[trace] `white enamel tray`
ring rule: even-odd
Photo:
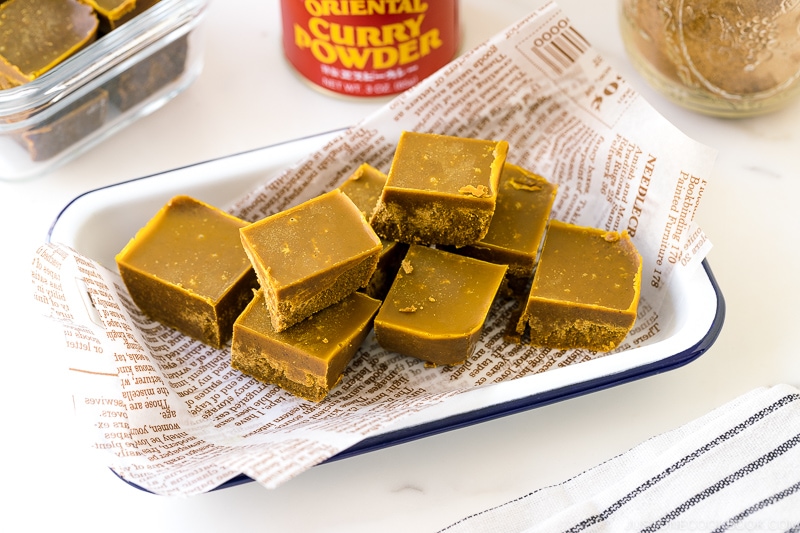
[[[680,367],[702,355],[716,340],[724,322],[725,302],[708,264],[704,263],[690,278],[673,284],[660,314],[664,325],[658,342],[590,361],[468,391],[422,412],[407,417],[385,432],[367,439],[330,459],[335,460],[556,402]],[[330,132],[193,165],[88,191],[72,200],[57,216],[48,233],[48,241],[65,244],[115,270],[114,256],[141,227],[175,194],[187,194],[223,209],[274,172],[292,164],[321,147],[339,132]],[[247,482],[249,478],[242,475],[224,484],[221,488]]]

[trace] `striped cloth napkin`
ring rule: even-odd
[[[532,532],[665,531],[759,531],[800,532],[800,390],[783,384],[754,390],[686,425],[648,440],[634,448],[564,482],[529,493],[499,506],[468,516],[444,529],[440,533]]]

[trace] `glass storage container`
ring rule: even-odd
[[[202,33],[202,20],[208,0],[162,0],[153,6],[95,41],[35,79],[18,86],[0,90],[0,180],[12,181],[41,175],[72,159],[139,118],[156,110],[191,84],[202,70],[204,39]]]

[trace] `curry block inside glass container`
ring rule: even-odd
[[[10,89],[0,90],[0,180],[11,181],[40,176],[76,157],[129,124],[159,108],[191,84],[202,69],[204,40],[201,24],[208,0],[162,0],[154,6],[91,44],[33,81]]]

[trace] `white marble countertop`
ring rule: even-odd
[[[800,301],[800,251],[796,244],[800,218],[800,101],[772,116],[732,121],[705,117],[678,108],[650,90],[630,66],[619,37],[616,0],[562,0],[559,4],[585,36],[659,111],[691,137],[720,151],[715,172],[697,217],[715,246],[707,258],[727,302],[727,317],[720,337],[708,352],[685,367],[608,390],[314,468],[272,491],[251,483],[187,499],[161,498],[129,487],[78,445],[72,421],[72,405],[56,340],[31,308],[29,262],[59,210],[76,195],[100,186],[352,124],[382,104],[327,97],[300,80],[282,58],[278,0],[211,0],[207,15],[205,72],[190,88],[153,115],[144,118],[67,165],[39,179],[0,184],[3,254],[2,352],[6,361],[0,393],[4,447],[2,466],[6,488],[0,530],[79,528],[83,532],[204,531],[436,531],[467,515],[568,478],[649,438],[697,417],[751,389],[782,382],[800,385],[800,356],[795,347],[796,301]],[[540,0],[460,0],[465,48],[471,48],[541,5]],[[54,420],[53,425],[40,425],[42,419]]]

